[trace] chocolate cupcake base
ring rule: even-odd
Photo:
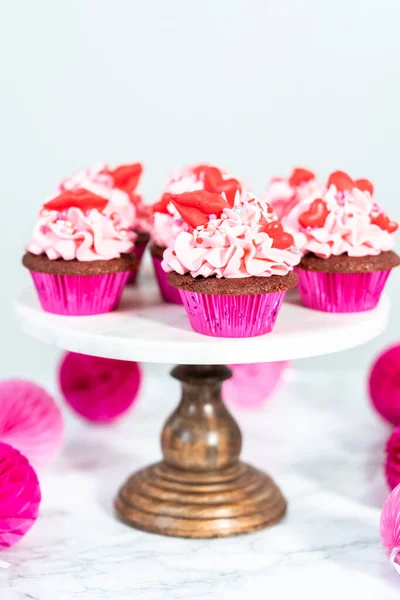
[[[138,262],[134,253],[123,255],[119,258],[108,260],[82,261],[74,260],[68,261],[61,259],[51,260],[45,255],[36,255],[28,252],[23,256],[22,263],[27,269],[33,272],[57,275],[84,276],[103,275],[136,270]]]
[[[311,253],[304,256],[297,268],[309,271],[332,273],[361,273],[381,271],[392,269],[400,264],[400,258],[394,251],[386,251],[374,256],[351,257],[346,254],[335,256],[331,256],[327,258],[321,258]]]
[[[183,291],[199,293],[200,294],[225,295],[232,296],[255,295],[284,292],[297,285],[298,277],[294,271],[290,271],[286,276],[275,275],[267,277],[223,278],[211,277],[205,278],[201,277],[197,278],[193,278],[190,274],[182,275],[172,271],[168,276],[168,282],[173,286]]]
[[[164,247],[162,247],[153,243],[150,247],[150,251],[152,256],[161,260],[163,259],[163,255],[166,248]]]

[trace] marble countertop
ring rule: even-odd
[[[119,486],[130,472],[160,458],[159,437],[162,422],[177,404],[179,390],[178,383],[169,378],[165,367],[148,366],[145,371],[145,384],[135,409],[119,423],[109,428],[88,426],[70,415],[67,420],[67,441],[63,454],[50,471],[40,474],[43,498],[40,518],[33,529],[16,547],[0,553],[0,559],[10,564],[8,568],[0,568],[0,600],[196,600],[247,599],[278,600],[296,597],[313,600],[361,597],[365,599],[398,600],[400,578],[387,562],[379,540],[379,521],[381,506],[388,493],[382,470],[384,444],[390,431],[371,410],[366,398],[364,377],[360,374],[288,373],[288,382],[258,411],[233,411],[242,429],[244,440],[243,458],[270,473],[279,483],[289,502],[289,513],[279,526],[250,535],[217,540],[187,540],[161,537],[134,530],[118,522],[112,513],[112,500]]]

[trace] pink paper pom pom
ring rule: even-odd
[[[400,425],[400,345],[398,344],[386,350],[378,357],[371,370],[369,377],[369,392],[371,400],[375,408],[382,417],[394,425]]]
[[[385,548],[390,562],[400,575],[400,484],[390,494],[384,504],[382,511],[380,525],[380,532],[382,543]]]
[[[14,379],[0,382],[0,440],[20,450],[34,467],[39,468],[47,465],[60,451],[63,441],[63,421],[61,413],[53,398],[41,386],[29,381]]]
[[[386,449],[387,455],[385,467],[386,478],[390,488],[393,489],[400,483],[400,427],[397,427],[393,432],[389,439],[387,443]]]
[[[92,422],[112,422],[126,412],[134,402],[137,397],[141,382],[141,372],[138,364],[134,362],[96,357],[69,352],[64,357],[60,365],[59,378],[61,390],[67,402],[79,415]]]
[[[41,497],[40,486],[35,472],[27,460],[20,452],[9,445],[0,442],[0,548],[10,547],[19,541],[32,526],[37,518]]]
[[[223,396],[225,401],[246,408],[256,408],[263,404],[272,393],[281,379],[283,373],[289,364],[287,360],[282,362],[260,363],[250,364],[230,365],[233,372],[232,378],[226,381],[223,388]]]

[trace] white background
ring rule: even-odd
[[[375,184],[377,198],[393,218],[399,219],[400,92],[399,79],[400,48],[398,0],[200,0],[71,0],[62,3],[51,0],[2,0],[0,12],[1,110],[0,114],[1,226],[0,244],[2,275],[0,307],[1,359],[0,374],[33,376],[53,369],[58,352],[20,334],[12,310],[13,296],[29,279],[19,262],[42,200],[60,179],[77,169],[104,160],[114,163],[143,160],[146,170],[142,188],[149,202],[157,199],[170,169],[196,161],[212,161],[247,179],[261,194],[270,175],[287,174],[294,164],[313,168],[324,178],[333,169],[346,169],[355,177],[369,177]],[[311,364],[325,367],[366,367],[378,350],[398,337],[400,320],[394,305],[391,326],[384,338],[357,350],[314,360]],[[393,273],[390,288],[393,301],[400,290],[400,273]]]

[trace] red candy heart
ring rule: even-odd
[[[367,179],[362,179],[354,180],[346,173],[342,171],[334,171],[329,177],[327,185],[328,189],[331,185],[335,185],[338,192],[350,191],[351,192],[353,188],[356,188],[363,192],[368,191],[372,196],[374,191],[373,184]]]
[[[113,170],[105,169],[101,172],[111,175],[113,178],[115,187],[124,191],[130,194],[134,191],[138,184],[141,175],[143,171],[141,163],[132,163],[134,164],[122,165],[118,167]]]
[[[214,215],[218,218],[221,214],[224,208],[229,208],[229,205],[220,194],[215,193],[211,193],[207,191],[194,191],[176,195],[171,194],[169,199],[174,205],[185,222],[194,229],[197,227],[207,225],[210,215]]]
[[[399,227],[397,223],[390,220],[388,216],[384,213],[373,213],[370,215],[371,223],[376,225],[382,229],[387,231],[389,233],[394,233]]]
[[[157,212],[165,214],[169,214],[169,212],[167,208],[169,203],[171,202],[171,194],[169,193],[164,193],[161,199],[156,203],[152,206],[152,210],[153,214]]]
[[[316,178],[315,177],[314,173],[306,169],[302,168],[294,168],[289,179],[289,184],[293,187],[299,187],[302,183],[306,183]]]
[[[354,182],[354,187],[355,187],[363,192],[368,191],[372,197],[374,191],[374,187],[372,183],[367,179],[359,179],[355,181]]]
[[[225,193],[228,202],[231,207],[234,205],[235,196],[237,191],[241,192],[241,185],[238,180],[232,178],[223,180],[221,172],[218,168],[209,166],[203,168],[203,181],[205,190],[212,193],[218,193],[220,194]]]
[[[273,239],[272,247],[283,250],[288,249],[294,245],[294,239],[292,235],[284,231],[282,224],[278,221],[272,221],[264,226],[262,230],[264,232]]]
[[[197,178],[201,179],[203,176],[204,172],[210,168],[214,168],[207,164],[198,164],[200,165],[196,165],[190,168],[190,170]]]
[[[78,208],[85,212],[94,209],[101,211],[105,208],[108,203],[108,200],[83,188],[79,188],[74,190],[66,190],[61,192],[58,196],[44,204],[44,208],[48,210],[62,211],[74,207]]]
[[[323,227],[325,223],[327,217],[329,213],[326,203],[321,199],[317,199],[313,201],[308,210],[299,215],[298,221],[302,227]]]
[[[332,185],[334,185],[338,192],[351,191],[354,187],[354,183],[351,177],[346,173],[342,171],[334,171],[329,177],[327,185],[328,189]]]

